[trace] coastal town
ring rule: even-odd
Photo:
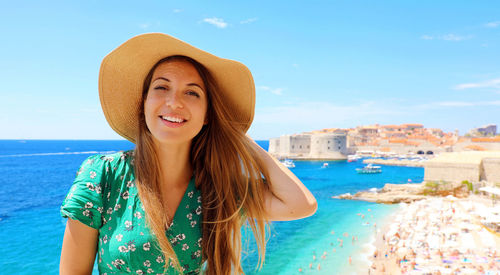
[[[296,134],[283,135],[269,140],[269,152],[278,158],[301,159],[347,159],[348,155],[358,154],[366,156],[392,156],[411,155],[430,156],[445,152],[480,151],[500,151],[500,137],[497,133],[497,125],[488,125],[473,129],[461,137],[457,130],[451,133],[445,133],[441,129],[431,128],[426,128],[421,124],[383,125],[377,124],[346,129],[331,128]]]
[[[388,184],[379,189],[374,188],[354,194],[332,195],[332,199],[362,200],[379,203],[400,204],[401,209],[376,230],[376,239],[367,274],[500,274],[500,195],[500,137],[495,124],[472,129],[461,137],[458,132],[446,133],[439,129],[427,128],[420,124],[403,124],[399,125],[379,125],[361,126],[349,129],[325,129],[270,139],[269,152],[279,159],[286,159],[285,165],[293,167],[293,161],[302,160],[330,161],[335,160],[359,161],[367,166],[357,169],[358,173],[381,173],[384,165],[424,167],[424,179],[422,183]]]

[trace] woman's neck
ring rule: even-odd
[[[159,162],[161,169],[161,179],[162,187],[171,188],[182,188],[187,185],[192,176],[193,170],[189,159],[190,153],[190,143],[188,144],[158,144],[157,146]]]

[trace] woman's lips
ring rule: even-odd
[[[165,126],[172,128],[177,128],[182,126],[188,121],[184,119],[179,117],[171,116],[160,116],[160,118]]]

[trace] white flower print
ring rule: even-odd
[[[118,250],[123,253],[124,253],[129,251],[128,247],[124,246],[119,246]]]
[[[92,183],[88,182],[87,181],[86,186],[90,191],[94,191],[95,189],[95,187]]]
[[[129,227],[132,226],[132,221],[127,221],[129,220],[125,221],[124,225],[125,223],[125,227]]]
[[[151,268],[148,268],[147,273],[149,274],[154,272],[155,271]]]
[[[108,240],[108,236],[106,234],[103,238],[104,245],[105,244],[106,244]]]
[[[91,214],[91,212],[87,209],[85,210],[84,210],[82,214],[85,216],[89,217]]]
[[[90,173],[90,178],[93,179],[96,177],[96,172],[92,171]]]
[[[113,208],[109,207],[111,208],[108,208],[107,213],[108,214],[112,214],[113,212]]]
[[[190,248],[189,247],[187,244],[183,244],[182,250],[184,251]]]
[[[106,161],[113,161],[114,159],[114,157],[110,156],[104,156],[102,159]]]
[[[114,237],[116,238],[118,242],[122,242],[121,241],[123,237],[123,235],[121,234],[119,234]]]
[[[162,257],[163,256],[159,256],[156,258],[156,262],[159,263],[163,263],[164,261]]]
[[[141,219],[142,218],[142,214],[139,212],[135,212],[134,215],[137,219]]]
[[[92,208],[93,207],[93,203],[92,202],[88,202],[85,204],[85,208]]]
[[[137,270],[136,273],[137,274],[142,275],[145,273],[141,270]]]
[[[112,265],[119,269],[121,268],[120,265],[124,265],[126,263],[121,259],[117,259],[114,261],[112,261]]]
[[[178,234],[178,236],[177,234],[175,238],[178,240],[184,240],[185,238],[185,234]]]
[[[193,197],[194,193],[194,191],[192,191],[188,193],[188,197],[191,198]]]
[[[136,247],[134,243],[129,242],[128,247],[129,251],[135,252],[134,251],[136,250]]]
[[[202,244],[202,238],[199,238],[197,242],[197,244],[200,248]]]
[[[99,186],[96,186],[95,191],[97,194],[100,194],[102,190],[101,186],[97,185]]]
[[[195,211],[197,215],[200,215],[202,211],[202,210],[201,206],[198,206]]]
[[[196,257],[200,257],[201,255],[201,250],[197,250],[194,254]]]
[[[103,212],[103,207],[99,207],[98,206],[97,211],[102,214]]]
[[[192,213],[189,213],[187,216],[187,217],[190,221],[192,218]]]
[[[122,194],[122,198],[126,200],[129,198],[129,194],[128,190],[126,191]]]
[[[116,204],[114,208],[115,211],[118,211],[121,207],[121,205],[120,204]]]
[[[147,261],[143,261],[145,262],[143,263],[145,267],[150,267],[151,266],[151,262],[149,260],[145,260]]]
[[[143,250],[145,251],[149,251],[151,246],[150,242],[146,242],[148,243],[144,243],[143,246]]]
[[[194,228],[196,226],[197,222],[195,221],[191,221],[191,227]]]
[[[134,185],[133,181],[128,181],[126,186],[129,188],[133,187]]]
[[[109,200],[111,192],[108,192],[107,195],[107,199]]]
[[[197,201],[199,203],[201,203],[201,196],[198,196]]]

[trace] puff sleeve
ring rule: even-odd
[[[88,158],[83,162],[78,171],[72,186],[62,204],[60,209],[60,213],[62,217],[80,221],[84,224],[95,229],[99,229],[102,224],[102,215],[104,207],[103,202],[103,191],[105,184],[107,167],[106,166],[106,162],[99,154]]]

